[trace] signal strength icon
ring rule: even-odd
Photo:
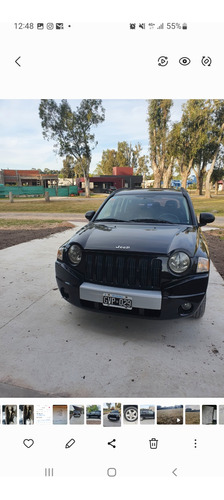
[[[164,23],[162,23],[156,28],[159,29],[164,29]]]

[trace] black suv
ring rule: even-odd
[[[186,190],[158,189],[141,189],[137,190],[117,190],[106,199],[97,212],[89,211],[85,215],[89,223],[76,232],[72,238],[59,248],[56,263],[56,276],[58,287],[63,298],[77,306],[99,311],[138,315],[142,317],[152,317],[161,319],[187,317],[199,318],[204,314],[210,265],[208,247],[200,227],[214,221],[214,215],[207,213],[201,213],[198,221],[189,195]]]
[[[101,419],[101,411],[92,411],[88,413],[87,412],[87,417],[88,419],[91,418]]]
[[[140,420],[149,419],[154,419],[155,417],[155,412],[153,410],[147,409],[140,409]]]
[[[72,414],[73,417],[80,417],[81,416],[81,412],[77,410],[74,410]]]
[[[120,418],[120,414],[118,410],[111,410],[111,411],[107,416],[108,419],[111,420],[119,420]]]

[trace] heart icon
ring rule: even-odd
[[[33,446],[34,442],[32,439],[25,439],[23,442],[24,445],[28,448],[29,448]]]

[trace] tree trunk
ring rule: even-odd
[[[205,170],[199,170],[199,172],[195,172],[197,181],[197,195],[201,196],[203,193],[203,182]]]
[[[187,179],[189,174],[188,170],[186,170],[182,172],[181,174],[181,178],[182,182],[181,185],[185,190],[187,186]]]
[[[196,177],[196,182],[197,186],[196,191],[197,195],[201,196],[203,193],[203,182],[206,166],[203,162],[202,168],[200,163],[198,163],[194,169],[194,170]]]
[[[220,136],[218,140],[218,145],[214,155],[212,163],[210,168],[207,173],[206,177],[205,188],[205,198],[209,199],[210,198],[211,198],[210,188],[210,184],[211,176],[213,172],[215,165],[221,142],[223,138],[224,127],[224,123],[223,123],[221,128],[221,132]]]
[[[170,182],[172,175],[173,166],[174,158],[172,157],[169,164],[167,169],[164,171],[163,178],[163,188],[169,188]]]
[[[205,184],[205,198],[209,199],[210,197],[211,199],[211,195],[210,188],[211,188],[210,184],[211,178],[214,168],[215,164],[219,149],[219,146],[218,146],[214,155],[212,163],[210,168],[207,172]]]
[[[85,194],[86,198],[89,198],[90,196],[90,189],[89,176],[85,176]]]
[[[82,165],[83,163],[83,172],[85,183],[85,194],[86,198],[89,198],[90,196],[90,185],[89,178],[90,164],[91,160],[88,159],[85,163],[83,160]]]
[[[199,178],[199,196],[202,196],[203,192],[203,179],[204,173],[202,173]]]
[[[154,182],[153,187],[156,188],[160,188],[161,186],[161,176],[157,174],[154,174]]]
[[[153,187],[156,188],[160,188],[161,186],[162,174],[161,170],[154,161],[152,164],[152,167],[154,175],[154,182]]]
[[[187,188],[187,181],[188,177],[193,165],[193,157],[189,162],[188,166],[184,165],[182,165],[181,170],[180,168],[181,172],[182,187],[185,189]]]

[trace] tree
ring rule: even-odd
[[[142,179],[143,185],[144,187],[146,179],[149,174],[149,158],[147,155],[143,155],[138,158],[138,164],[135,173],[135,175],[142,175]]]
[[[67,100],[63,100],[58,104],[53,99],[42,99],[39,108],[39,114],[43,131],[44,138],[48,140],[52,139],[55,141],[54,148],[55,152],[60,156],[69,155],[73,157],[78,161],[83,161],[82,165],[85,181],[86,196],[89,197],[89,172],[92,155],[92,151],[97,144],[94,134],[92,132],[92,127],[96,126],[104,121],[105,117],[105,111],[102,105],[102,100],[98,99],[83,99],[74,112],[72,110]]]
[[[142,151],[142,147],[139,142],[133,147],[125,141],[121,141],[123,142],[118,142],[117,150],[113,149],[112,150],[108,149],[102,153],[102,160],[98,163],[94,173],[98,175],[113,175],[113,167],[133,167],[134,173],[137,175],[143,174],[144,177],[148,172],[148,157],[139,155]]]
[[[54,169],[44,168],[43,172],[41,169],[38,169],[40,174],[47,174],[51,175],[54,174],[58,174],[58,170]],[[37,169],[33,169],[31,170],[35,170]]]
[[[191,171],[195,164],[197,164],[198,174],[201,168],[203,173],[204,164],[201,154],[202,152],[205,161],[205,148],[208,143],[209,117],[210,113],[209,108],[209,101],[195,99],[189,99],[183,106],[183,111],[181,121],[179,125],[180,129],[180,135],[178,143],[178,163],[182,180],[182,185],[185,189],[187,184],[187,179]]]
[[[211,116],[212,120],[211,127],[210,142],[213,146],[213,154],[211,162],[210,167],[207,171],[206,177],[205,188],[205,198],[211,198],[210,189],[210,183],[212,174],[216,164],[217,158],[218,160],[218,155],[224,143],[224,100],[213,100],[211,104]]]
[[[170,184],[172,177],[176,159],[178,155],[180,142],[180,126],[178,123],[174,123],[168,134],[167,139],[167,145],[165,162],[165,166],[163,174],[163,186],[164,188],[168,188]]]
[[[119,166],[117,164],[117,153],[113,148],[112,150],[108,149],[105,151],[103,151],[101,161],[97,164],[97,168],[95,169],[95,173],[98,175],[112,175],[113,173],[113,167]]]
[[[164,172],[167,167],[166,157],[167,153],[167,144],[169,131],[170,111],[173,101],[166,99],[154,99],[149,101],[148,110],[148,116],[147,120],[149,125],[149,132],[150,154],[151,164],[154,174],[154,187],[157,188],[161,187],[161,183],[163,179]]]
[[[69,178],[73,179],[74,177],[74,168],[75,166],[74,157],[70,155],[67,155],[65,159],[63,161],[63,167],[60,172],[63,178]]]
[[[118,142],[118,148],[116,158],[118,167],[130,167],[132,163],[132,156],[133,152],[131,144],[130,145],[125,141],[121,142]]]
[[[208,142],[204,147],[198,150],[195,160],[195,164],[193,169],[195,173],[196,177],[197,187],[197,194],[201,196],[203,193],[203,185],[204,179],[206,172],[207,166],[209,163],[213,154],[214,154],[214,145]]]
[[[218,181],[222,180],[224,177],[224,155],[222,154],[221,156],[220,154],[217,163],[217,165],[215,166],[211,176],[211,182],[215,184],[215,194],[218,194]]]

